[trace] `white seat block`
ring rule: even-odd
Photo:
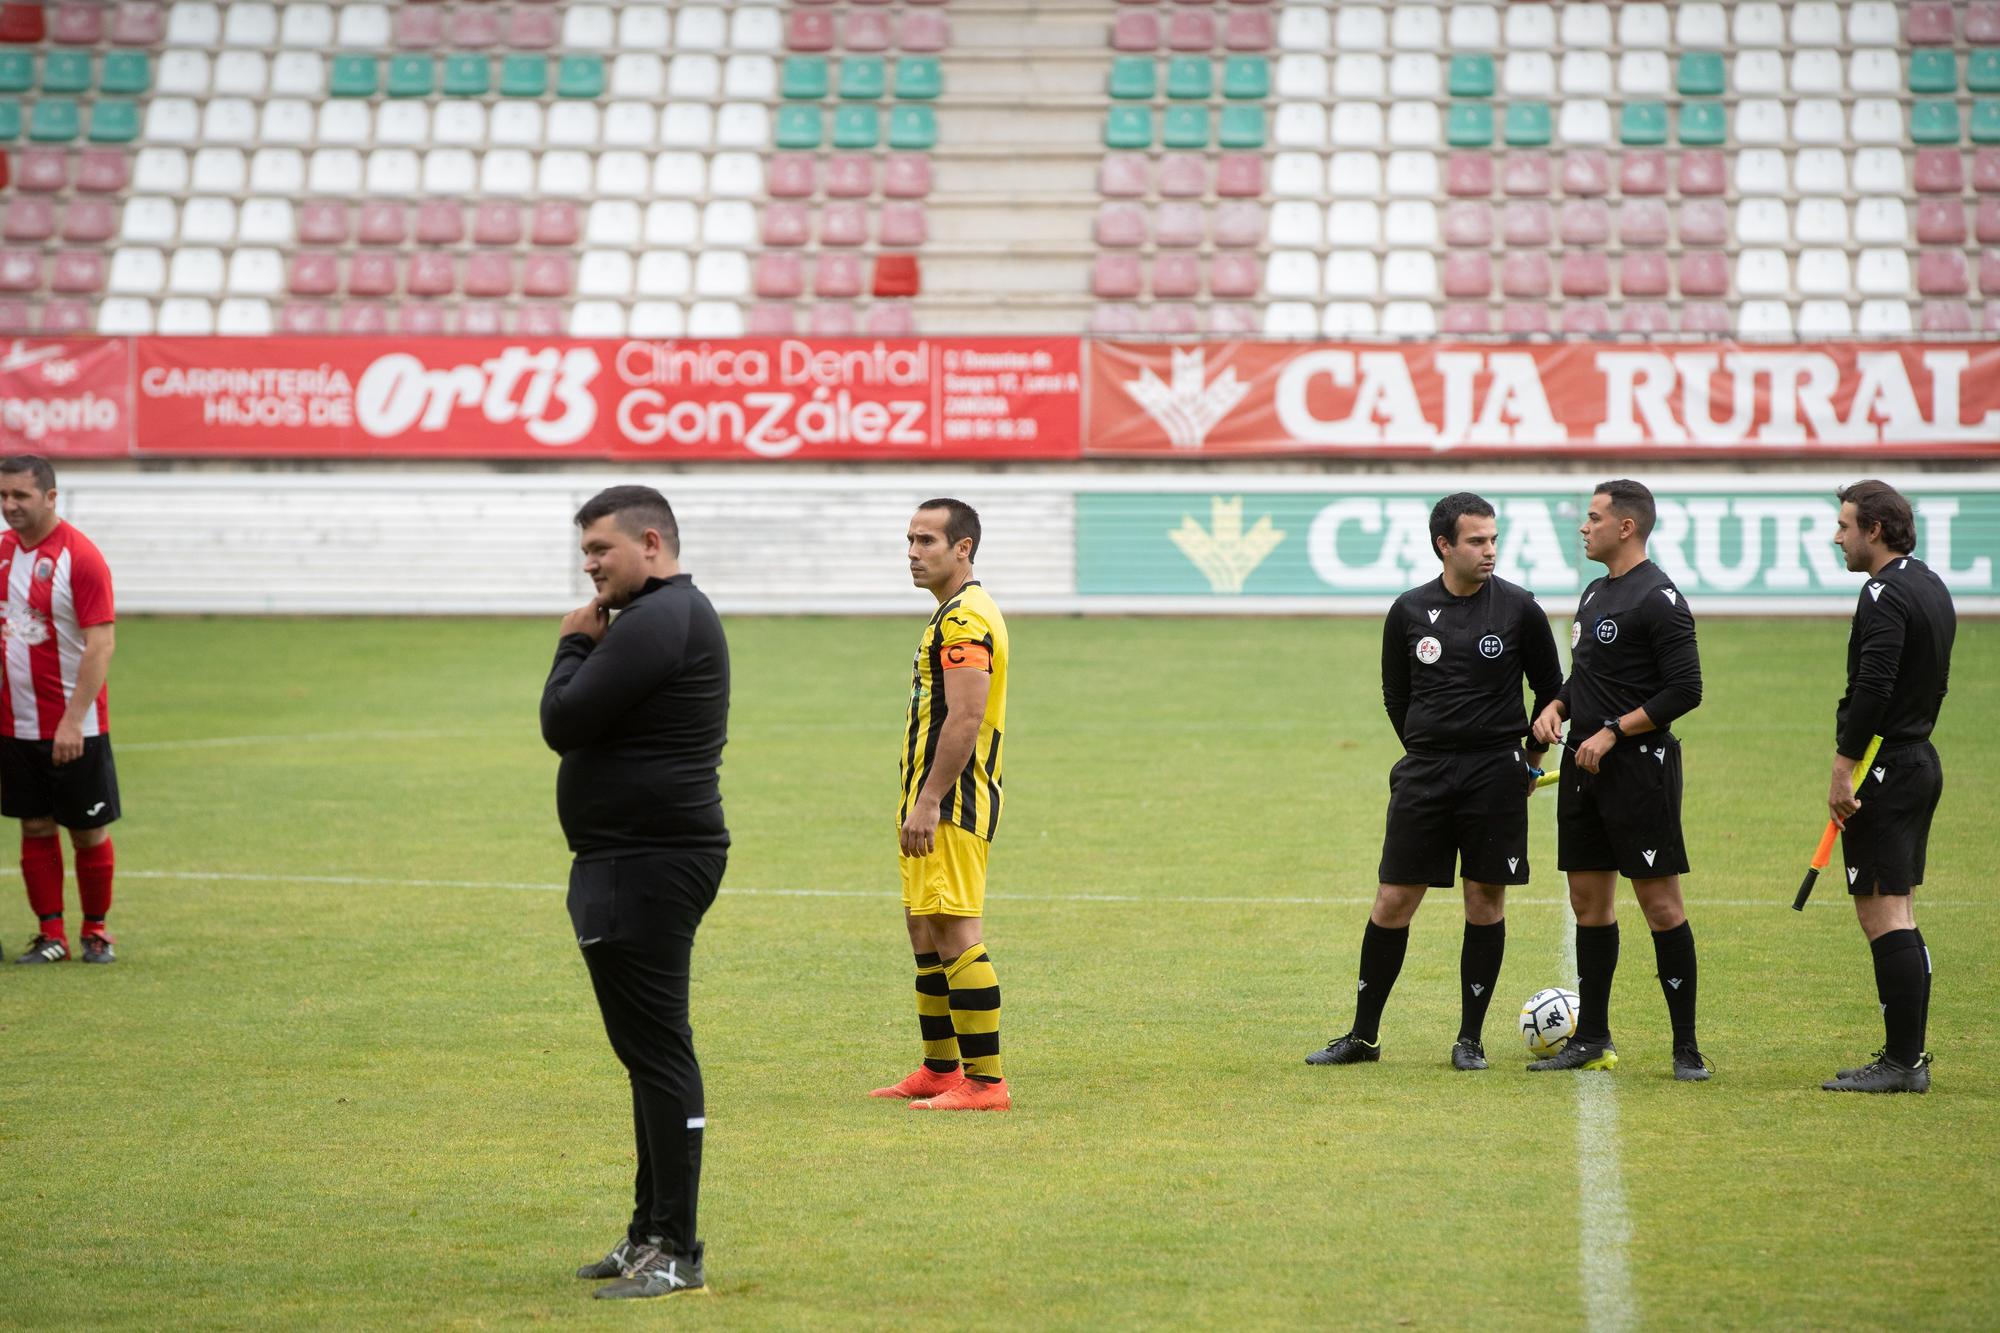
[[[547,142],[552,145],[589,147],[600,142],[602,129],[601,116],[597,104],[588,100],[558,101],[549,110],[547,124]]]
[[[422,186],[424,193],[433,197],[454,197],[472,193],[478,184],[479,167],[477,158],[471,150],[462,148],[434,148],[425,153],[422,174]]]
[[[190,188],[198,193],[234,196],[245,192],[248,182],[248,173],[244,154],[240,149],[221,147],[206,147],[196,151],[191,160]]]
[[[1731,86],[1739,95],[1777,95],[1785,91],[1786,71],[1784,58],[1778,51],[1759,49],[1739,52],[1732,60],[1730,68]]]
[[[1831,145],[1845,142],[1845,120],[1841,103],[1834,98],[1802,98],[1794,106],[1792,132],[1793,142],[1800,144]]]
[[[742,336],[744,331],[743,313],[739,305],[725,301],[696,301],[687,310],[686,336],[717,338]]]
[[[1262,330],[1266,336],[1277,338],[1294,338],[1311,337],[1319,332],[1318,310],[1311,303],[1294,301],[1273,301],[1266,306],[1263,317]]]
[[[1409,337],[1431,337],[1437,333],[1435,310],[1429,301],[1405,301],[1386,302],[1381,311],[1381,333],[1386,336]]]
[[[285,280],[283,259],[278,249],[251,247],[237,250],[230,256],[226,286],[229,293],[247,296],[275,296],[283,293]]]
[[[147,148],[138,152],[134,157],[131,188],[135,194],[178,194],[187,188],[189,176],[188,156],[184,150],[171,148]]]
[[[1597,99],[1571,99],[1563,102],[1557,120],[1556,135],[1564,143],[1570,145],[1603,145],[1611,142],[1613,135],[1612,115],[1608,103]]]
[[[259,197],[246,200],[239,213],[238,238],[246,245],[264,245],[289,246],[295,239],[295,224],[292,203],[285,199]]]
[[[1846,155],[1838,148],[1810,148],[1799,151],[1794,158],[1796,186],[1800,194],[1823,195],[1841,195],[1846,193],[1847,186]]]
[[[339,8],[335,41],[342,48],[365,50],[380,50],[391,45],[391,26],[388,6],[369,3],[362,4],[346,3]]]
[[[1502,63],[1501,90],[1510,97],[1548,98],[1555,92],[1555,69],[1553,59],[1547,52],[1535,50],[1517,50],[1509,53]],[[1541,8],[1541,5],[1526,5],[1521,8]]]
[[[584,297],[612,297],[621,298],[631,295],[633,290],[634,267],[631,255],[624,251],[592,250],[584,253],[577,269],[577,293]]]
[[[758,242],[756,215],[754,205],[740,200],[711,200],[702,210],[702,244],[716,250],[754,247]]]
[[[1291,248],[1314,247],[1321,243],[1323,222],[1320,208],[1310,201],[1286,200],[1273,203],[1267,222],[1267,243],[1274,248]]]
[[[618,11],[617,45],[626,50],[653,52],[661,51],[669,46],[670,28],[667,7],[655,4],[626,5]]]
[[[1391,95],[1401,98],[1437,98],[1443,96],[1444,88],[1441,63],[1434,54],[1414,52],[1400,52],[1391,57],[1389,64],[1389,88]]]
[[[288,0],[283,6],[280,42],[284,47],[314,51],[326,49],[332,45],[334,36],[334,21],[331,6],[319,3],[304,3]]]
[[[1372,252],[1355,250],[1335,250],[1327,256],[1322,290],[1328,295],[1339,297],[1374,297],[1380,290],[1380,268],[1377,258]]]
[[[1321,313],[1317,331],[1325,336],[1337,338],[1374,336],[1378,331],[1375,307],[1369,302],[1334,302],[1326,305]]]
[[[216,316],[216,333],[226,336],[267,336],[273,332],[273,317],[268,303],[263,300],[238,297],[224,300],[218,305]]]
[[[1904,157],[1900,150],[1893,148],[1860,148],[1853,155],[1853,183],[1855,192],[1866,195],[1901,195],[1907,192],[1908,183]]]
[[[1784,45],[1785,39],[1783,15],[1780,6],[1767,0],[1744,0],[1736,5],[1734,16],[1734,40],[1739,47],[1762,47],[1776,49]]]
[[[1791,7],[1791,43],[1798,47],[1835,47],[1841,45],[1842,27],[1840,6],[1820,0],[1802,0]]]
[[[776,96],[778,84],[775,61],[769,55],[737,54],[729,57],[725,64],[723,87],[723,95],[731,99],[768,100]]]
[[[1797,208],[1795,231],[1800,243],[1810,245],[1845,245],[1849,238],[1847,204],[1838,198],[1807,198],[1801,200]]]
[[[1848,41],[1855,47],[1871,46],[1894,47],[1899,43],[1901,36],[1898,5],[1887,0],[1858,0],[1847,8]]]
[[[709,163],[709,191],[714,195],[732,198],[755,198],[762,195],[764,182],[761,155],[752,152],[731,151],[716,153]]]
[[[1862,94],[1872,93],[1895,94],[1900,91],[1902,78],[1901,63],[1895,51],[1890,49],[1874,48],[1855,51],[1850,58],[1848,70],[1848,82],[1853,91]]]
[[[607,6],[586,4],[569,4],[564,6],[562,16],[561,43],[564,48],[575,50],[600,50],[610,48],[615,41],[615,23],[613,10]]]
[[[1435,296],[1438,285],[1437,265],[1434,254],[1426,250],[1391,250],[1385,258],[1382,270],[1382,289],[1387,296],[1410,298]],[[1398,242],[1407,239],[1392,232]]]
[[[415,150],[402,148],[378,148],[367,154],[365,188],[369,194],[380,196],[409,196],[419,194],[421,185],[421,158]]]
[[[603,133],[605,144],[617,146],[649,146],[657,142],[658,120],[650,104],[636,101],[612,102],[605,110]]]
[[[542,195],[575,198],[585,196],[591,191],[592,163],[589,154],[572,150],[553,150],[543,154],[539,161],[536,182],[537,192]]]
[[[1407,197],[1428,197],[1437,195],[1441,189],[1438,159],[1435,153],[1411,150],[1401,150],[1390,153],[1387,165],[1386,182],[1387,192],[1392,195]]]
[[[656,98],[663,94],[666,84],[666,63],[655,53],[627,52],[615,57],[611,65],[609,88],[611,97]]]
[[[570,336],[581,338],[614,338],[626,336],[626,320],[624,307],[614,300],[579,300],[572,305],[569,314],[568,331]]]
[[[1443,40],[1443,24],[1441,12],[1436,5],[1422,3],[1398,3],[1392,8],[1391,44],[1395,49],[1431,52],[1438,50]]]
[[[365,144],[372,138],[369,103],[359,100],[342,99],[321,103],[317,117],[316,138],[320,144]]]
[[[587,212],[584,233],[586,243],[596,246],[628,248],[639,244],[641,237],[641,208],[636,202],[620,200],[600,200],[591,204]]]
[[[651,193],[697,199],[706,193],[706,160],[698,153],[670,151],[657,154],[652,160],[650,169]],[[645,194],[648,174],[645,158],[638,154],[607,153],[600,159],[599,192],[613,196]],[[633,162],[621,163],[614,171],[610,166],[612,160],[629,156]],[[621,173],[628,179],[618,180]]]
[[[1744,300],[1738,308],[1736,325],[1739,335],[1761,338],[1788,338],[1794,335],[1790,309],[1785,301],[1770,299]]]
[[[1384,94],[1386,83],[1385,67],[1380,55],[1363,52],[1347,52],[1336,56],[1332,66],[1332,87],[1335,98],[1379,98]]]
[[[154,91],[156,96],[206,96],[210,90],[212,76],[211,61],[206,53],[198,50],[168,49],[161,54],[157,68]]]
[[[214,314],[209,302],[204,299],[183,296],[170,298],[162,302],[159,310],[157,330],[161,335],[195,336],[208,336],[214,333]]]
[[[1316,154],[1300,152],[1279,152],[1272,155],[1270,186],[1272,194],[1277,197],[1295,197],[1316,198],[1324,192],[1324,160]]]
[[[1905,301],[1877,299],[1862,301],[1857,320],[1857,332],[1862,335],[1907,336],[1912,332],[1913,325],[1909,306]]]
[[[1560,17],[1561,44],[1568,50],[1585,49],[1605,49],[1611,45],[1612,25],[1610,6],[1602,3],[1570,3],[1563,7]]]
[[[525,151],[510,148],[489,150],[481,160],[479,189],[482,193],[515,198],[525,196],[532,190],[535,177],[535,162],[533,156]]]
[[[1321,293],[1321,267],[1317,256],[1306,250],[1279,250],[1271,253],[1267,258],[1264,283],[1265,291],[1274,298],[1315,297]]]
[[[726,46],[724,11],[717,6],[682,6],[677,12],[676,45],[681,50],[719,50]]]
[[[297,98],[317,98],[325,93],[325,62],[316,51],[287,51],[279,52],[272,64],[271,89],[276,95]]]
[[[1888,98],[1864,98],[1854,101],[1850,135],[1855,144],[1890,144],[1901,145],[1904,141],[1904,122],[1901,102]]]
[[[303,192],[306,176],[304,155],[297,149],[274,147],[259,148],[252,154],[249,165],[249,188],[261,194],[291,196]]]
[[[769,8],[746,7],[735,10],[731,18],[728,44],[733,49],[743,51],[760,51],[777,50],[782,44],[782,28],[777,11]]]
[[[1381,211],[1375,203],[1360,201],[1337,201],[1327,207],[1324,234],[1314,237],[1307,243],[1316,246],[1372,247],[1380,243],[1382,236]],[[1308,204],[1300,206],[1310,208],[1316,207]]]
[[[686,329],[685,315],[681,307],[673,302],[641,301],[633,304],[629,313],[628,334],[633,337],[656,338],[672,338],[682,336]]]
[[[1719,49],[1726,45],[1728,38],[1724,6],[1711,0],[1691,0],[1676,6],[1675,21],[1675,43],[1683,49],[1706,50]]]
[[[718,146],[725,148],[762,148],[770,144],[771,130],[768,110],[762,104],[732,103],[723,106],[717,118],[716,139]]]
[[[1439,242],[1436,204],[1427,198],[1399,199],[1388,204],[1384,214],[1384,234],[1390,243],[1400,246],[1436,246]]]
[[[434,116],[432,133],[437,143],[455,145],[481,145],[486,141],[487,123],[486,110],[483,104],[468,100],[454,99],[439,103]]]
[[[170,97],[156,97],[148,104],[144,122],[143,138],[152,143],[194,143],[199,137],[200,116],[195,102],[186,98]]]
[[[749,267],[747,257],[740,251],[713,250],[702,253],[696,260],[694,286],[697,295],[705,297],[743,297],[749,294]]]
[[[692,203],[674,200],[656,200],[645,206],[643,240],[649,246],[690,247],[697,243],[699,232],[698,213]]]
[[[545,141],[544,113],[540,104],[516,99],[504,99],[494,104],[490,118],[490,142],[497,146],[538,147]]]
[[[708,105],[700,103],[674,102],[667,105],[659,117],[658,138],[660,143],[673,147],[706,148],[712,144],[714,136],[713,111]]]
[[[217,59],[214,69],[213,87],[216,93],[229,96],[255,98],[264,96],[269,89],[269,68],[266,58],[261,52],[233,50],[223,52]]]
[[[1272,142],[1279,148],[1315,149],[1324,147],[1327,140],[1328,122],[1326,112],[1319,106],[1296,102],[1279,102],[1272,120]]]
[[[121,247],[113,252],[106,289],[113,294],[153,295],[163,291],[166,279],[166,262],[161,250],[150,247]]]
[[[1442,146],[1443,135],[1439,108],[1436,102],[1412,100],[1395,102],[1391,105],[1388,123],[1388,142],[1394,147],[1419,147],[1434,148]]]
[[[1334,147],[1375,148],[1383,142],[1386,132],[1382,109],[1378,103],[1358,101],[1342,101],[1334,105],[1331,118],[1331,140]]]
[[[223,25],[222,42],[224,46],[262,49],[271,47],[278,40],[279,24],[276,5],[266,3],[247,3],[243,0],[236,0],[228,6]]]
[[[692,264],[688,255],[678,250],[649,250],[641,255],[636,276],[636,291],[643,296],[680,296],[692,291]],[[689,241],[694,239],[690,229]]]
[[[216,4],[184,0],[178,0],[169,8],[165,37],[166,47],[187,47],[208,48],[217,45],[221,34],[220,10]]]
[[[1625,51],[1619,58],[1618,75],[1618,86],[1622,95],[1628,98],[1636,96],[1665,96],[1673,89],[1668,57],[1664,52],[1656,50]]]
[[[1372,197],[1382,193],[1382,166],[1380,158],[1373,152],[1341,151],[1333,154],[1330,160],[1326,193],[1339,197]]]
[[[1525,3],[1515,0],[1505,6],[1504,29],[1506,46],[1511,50],[1520,51],[1544,50],[1553,46],[1556,34],[1554,6],[1544,3]]]
[[[1907,208],[1902,198],[1872,196],[1860,199],[1855,206],[1854,231],[1856,241],[1864,245],[1873,244],[1903,246],[1912,242]]]
[[[1297,5],[1288,5],[1281,11],[1277,45],[1284,50],[1324,50],[1328,48],[1331,35],[1331,25],[1328,14],[1324,10]],[[1343,13],[1373,14],[1378,21],[1373,46],[1380,48],[1383,36],[1379,24],[1380,10],[1358,5],[1343,7]]]
[[[1791,59],[1790,84],[1793,92],[1804,95],[1837,95],[1843,91],[1843,70],[1841,57],[1837,52],[1828,50],[1808,50],[1795,53]]]
[[[102,336],[130,336],[151,334],[155,328],[151,304],[143,299],[128,297],[114,297],[101,302],[98,311],[96,330]]]
[[[237,210],[233,200],[213,197],[199,197],[188,200],[181,209],[180,234],[184,243],[219,246],[227,245],[234,241],[237,228]]]
[[[1278,57],[1274,80],[1276,93],[1281,102],[1291,100],[1325,100],[1330,86],[1328,62],[1324,56],[1311,53],[1286,53]]]
[[[1907,296],[1912,286],[1908,252],[1902,249],[1870,248],[1860,252],[1856,273],[1856,287],[1864,295]]]
[[[1796,282],[1801,293],[1818,296],[1846,296],[1850,286],[1850,270],[1848,257],[1844,250],[1826,248],[1811,248],[1800,251]]]
[[[1775,149],[1759,148],[1742,150],[1738,154],[1735,169],[1735,185],[1739,194],[1746,195],[1780,193],[1788,188],[1789,175],[1785,153]]]
[[[1380,6],[1365,1],[1361,3],[1340,5],[1334,21],[1333,48],[1343,51],[1363,51],[1382,50],[1386,44],[1387,28],[1384,11]],[[1305,21],[1308,27],[1312,26],[1311,21]],[[1296,5],[1292,8],[1305,8]]]
[[[1790,222],[1784,200],[1775,198],[1758,197],[1741,199],[1737,207],[1735,235],[1742,244],[1756,246],[1784,246],[1790,242]]]
[[[677,54],[671,58],[668,68],[667,89],[669,95],[678,98],[711,99],[717,96],[720,88],[720,64],[715,56],[704,54]]]
[[[1644,3],[1624,3],[1619,7],[1617,27],[1617,41],[1620,47],[1627,49],[1658,49],[1668,46],[1670,26],[1668,5],[1649,0]]]
[[[1849,304],[1845,300],[1813,299],[1801,302],[1798,313],[1797,328],[1801,338],[1834,337],[1851,335],[1855,329]]]
[[[1734,125],[1735,137],[1739,143],[1757,145],[1786,143],[1786,128],[1783,104],[1776,99],[1744,99],[1738,103]]]
[[[119,236],[120,243],[138,245],[169,245],[178,237],[179,213],[170,199],[150,197],[136,197],[126,200],[121,217]]]
[[[1498,48],[1501,28],[1498,9],[1491,5],[1474,3],[1455,3],[1451,8],[1447,26],[1447,45],[1454,51],[1489,52]]]
[[[1562,93],[1568,96],[1583,96],[1600,97],[1607,96],[1612,88],[1612,67],[1609,55],[1605,52],[1584,50],[1566,52],[1560,65],[1559,84]]]

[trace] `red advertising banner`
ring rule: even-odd
[[[717,341],[590,341],[511,339],[155,339],[137,342],[138,454],[284,457],[567,458],[680,461],[751,459],[836,460],[1047,459],[1077,457],[1081,378],[1079,343],[1072,339],[760,339]]]
[[[59,457],[125,456],[131,451],[132,415],[128,342],[112,339],[54,340],[18,338],[0,343],[0,446],[7,452],[30,452]]]
[[[1416,458],[1463,450],[1537,457],[1637,452],[1653,457],[1760,457],[1903,454],[1913,457],[2000,457],[2000,344],[1657,345],[1563,343],[1517,347],[1470,344],[1322,345],[1288,343],[1116,344],[1091,344],[1083,436],[1086,455],[1162,457],[1328,455]]]

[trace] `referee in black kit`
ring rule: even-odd
[[[1837,743],[1828,802],[1833,818],[1843,826],[1843,859],[1860,926],[1870,943],[1886,1031],[1884,1047],[1867,1066],[1843,1070],[1821,1086],[1830,1092],[1928,1092],[1930,1059],[1925,1042],[1931,982],[1930,954],[1914,920],[1912,890],[1923,881],[1928,835],[1943,787],[1942,763],[1930,739],[1946,691],[1955,629],[1954,603],[1938,574],[1910,554],[1915,538],[1913,513],[1907,499],[1883,481],[1867,480],[1841,490],[1836,536],[1850,571],[1869,574],[1854,612],[1847,656],[1847,689],[1837,708]],[[1853,769],[1874,736],[1883,742],[1857,793]]]
[[[1546,745],[1524,745],[1529,716],[1522,699],[1523,676],[1534,691],[1537,712],[1562,685],[1559,656],[1547,617],[1530,592],[1495,575],[1497,528],[1494,507],[1478,495],[1458,492],[1437,502],[1428,525],[1441,576],[1398,597],[1385,620],[1382,647],[1382,686],[1385,708],[1406,753],[1393,769],[1378,892],[1363,934],[1354,1026],[1305,1060],[1314,1066],[1371,1062],[1380,1059],[1379,1019],[1404,959],[1411,921],[1428,887],[1450,887],[1455,869],[1462,869],[1465,921],[1461,958],[1461,1024],[1450,1058],[1455,1070],[1485,1069],[1481,1029],[1505,953],[1504,887],[1529,882],[1527,805]]]
[[[728,725],[729,663],[722,625],[709,601],[678,568],[678,528],[666,499],[652,488],[627,485],[604,490],[576,512],[585,570],[597,588],[596,600],[566,616],[539,713],[544,739],[561,757],[557,786],[558,814],[574,857],[567,906],[613,1049],[630,1074],[637,1153],[634,1212],[624,1238],[601,1260],[576,1271],[579,1279],[617,1278],[594,1293],[601,1298],[655,1297],[704,1290],[703,1248],[695,1227],[705,1109],[703,1087],[689,1023],[689,970],[695,931],[719,889],[729,841],[716,777]]]
[[[1651,930],[1659,978],[1672,1023],[1674,1079],[1705,1081],[1711,1072],[1696,1043],[1696,952],[1682,901],[1680,876],[1689,870],[1681,829],[1682,768],[1679,742],[1668,727],[1701,703],[1702,685],[1694,618],[1685,598],[1645,551],[1657,510],[1649,488],[1621,478],[1596,487],[1580,530],[1587,557],[1608,571],[1584,590],[1572,629],[1573,668],[1559,695],[1535,718],[1534,737],[1547,743],[1561,739],[1563,720],[1571,723],[1562,760],[1558,802],[1558,862],[1568,876],[1579,978],[1577,1032],[1555,1056],[1529,1064],[1529,1070],[1610,1069],[1618,1063],[1608,1024],[1608,1001],[1620,949],[1615,907],[1617,876],[1628,877]]]

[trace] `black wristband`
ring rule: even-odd
[[[1615,717],[1605,719],[1603,726],[1613,732],[1615,736],[1624,739],[1625,735],[1620,724],[1622,719]]]

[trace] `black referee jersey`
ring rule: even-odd
[[[1620,577],[1600,577],[1588,586],[1580,602],[1572,632],[1573,668],[1559,695],[1579,736],[1589,736],[1605,722],[1642,707],[1660,732],[1701,703],[1702,684],[1694,618],[1685,598],[1656,563],[1646,559]]]
[[[1524,675],[1535,693],[1535,713],[1555,696],[1562,683],[1559,658],[1546,615],[1529,590],[1497,577],[1490,578],[1472,595],[1460,598],[1447,591],[1441,576],[1398,597],[1385,620],[1382,648],[1382,688],[1385,708],[1400,740],[1409,752],[1474,752],[1522,745],[1528,726],[1520,687]]]
[[[1921,560],[1904,555],[1893,560],[1864,586],[1858,597],[1847,652],[1847,690],[1837,706],[1837,747],[1842,756],[1859,759],[1872,736],[1882,735],[1884,749],[1929,739],[1947,691],[1950,657],[1955,635],[1955,607],[1942,579]]]

